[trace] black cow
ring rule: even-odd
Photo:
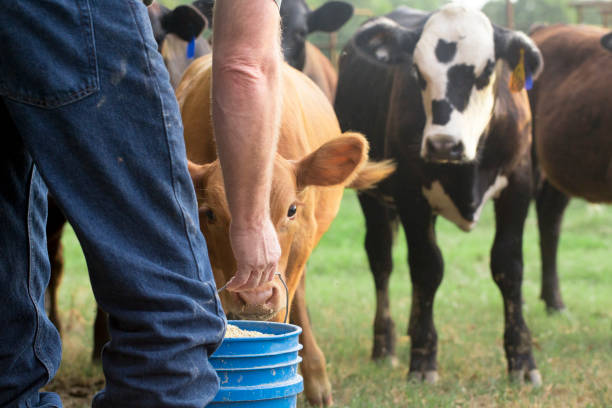
[[[408,334],[412,337],[409,376],[431,382],[437,381],[437,336],[433,320],[434,297],[443,275],[443,259],[435,237],[435,217],[442,215],[466,231],[473,228],[486,201],[495,199],[496,229],[490,264],[493,277],[503,296],[505,321],[504,346],[511,377],[540,384],[541,378],[532,354],[530,333],[522,315],[522,235],[531,195],[531,115],[522,79],[523,67],[528,78],[538,76],[542,66],[541,53],[525,34],[493,26],[482,12],[451,4],[431,14],[403,7],[364,24],[345,48],[340,59],[339,78],[335,107],[343,130],[350,129],[364,133],[370,142],[372,158],[396,160],[397,172],[376,192],[359,195],[367,226],[365,246],[375,281],[377,300],[372,358],[395,356],[395,332],[389,310],[388,285],[392,267],[391,249],[397,218],[403,224],[409,250],[408,260],[413,288]],[[514,93],[509,88],[509,79],[514,71]],[[391,197],[393,206],[384,205]]]

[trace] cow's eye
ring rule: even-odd
[[[296,215],[297,211],[297,207],[295,203],[293,205],[292,203],[288,210],[287,217],[290,219],[294,219]]]
[[[206,209],[208,210],[205,210],[204,214],[209,222],[211,223],[215,222],[216,218],[215,213],[210,209]]]

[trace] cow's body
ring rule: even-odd
[[[301,341],[303,345],[301,370],[304,377],[306,395],[310,403],[327,405],[331,403],[331,390],[325,367],[325,359],[314,338],[305,304],[305,266],[310,254],[338,212],[345,184],[363,187],[384,177],[392,170],[392,166],[367,164],[367,149],[356,145],[368,146],[362,136],[341,137],[341,131],[332,107],[320,89],[297,70],[285,65],[282,72],[283,92],[283,107],[270,203],[272,221],[276,227],[282,250],[279,269],[288,286],[291,322],[302,327]],[[223,285],[235,274],[235,264],[229,241],[229,215],[219,163],[217,159],[210,114],[211,57],[202,57],[189,68],[177,90],[185,131],[185,138],[188,160],[202,165],[190,164],[200,208],[200,224],[208,244],[210,260],[218,288]],[[252,302],[242,293],[223,291],[220,296],[226,313],[233,318],[283,321],[285,312],[285,289],[278,280],[273,281],[256,290],[266,295],[257,297],[266,301]],[[309,170],[309,160],[325,156],[318,153],[329,147],[331,142],[344,146],[329,154],[339,156],[328,167],[317,165],[320,174],[306,182],[301,181]],[[324,180],[346,164],[355,168],[354,174],[346,179]],[[345,163],[342,152],[347,152],[354,157]],[[345,139],[353,141],[344,147]]]
[[[586,26],[556,25],[539,29],[531,35],[541,50],[546,62],[543,74],[530,93],[530,97],[534,119],[534,131],[535,151],[541,175],[536,197],[542,261],[542,289],[541,296],[550,310],[558,310],[564,307],[559,287],[556,264],[556,256],[563,213],[573,195],[592,202],[611,203],[612,199],[612,55],[605,47],[610,37],[605,29]]]
[[[330,60],[315,46],[311,42],[306,42],[305,47],[306,58],[302,72],[312,80],[319,86],[330,102],[334,101],[337,82],[337,74]]]
[[[389,312],[388,285],[392,266],[391,249],[397,217],[401,221],[407,238],[413,293],[409,329],[412,344],[410,375],[432,382],[437,379],[437,336],[433,321],[433,299],[443,275],[443,260],[435,238],[435,222],[437,215],[442,215],[467,232],[474,226],[487,199],[495,199],[497,229],[491,255],[492,274],[503,295],[505,307],[505,326],[504,341],[509,371],[516,376],[525,375],[536,384],[541,381],[532,356],[530,335],[522,315],[521,298],[522,263],[522,233],[531,193],[530,170],[531,117],[526,92],[512,93],[508,87],[510,71],[501,58],[512,60],[509,44],[519,44],[527,49],[526,66],[538,68],[538,52],[518,34],[491,27],[484,16],[455,6],[443,8],[443,14],[429,14],[403,7],[381,18],[365,23],[344,51],[340,61],[338,86],[335,107],[343,130],[351,129],[365,134],[371,144],[371,157],[376,159],[389,158],[397,162],[398,170],[379,190],[380,195],[393,199],[394,207],[389,207],[375,195],[361,193],[359,197],[366,220],[366,249],[376,285],[377,307],[374,329],[373,358],[395,357],[394,325]],[[462,122],[483,123],[483,128],[470,132]],[[475,47],[488,53],[485,58],[472,56],[473,65],[469,58]],[[454,83],[453,74],[462,68],[467,75]],[[454,86],[464,87],[463,97],[457,97],[460,93]],[[446,85],[435,82],[448,76]],[[479,45],[470,35],[485,42]]]

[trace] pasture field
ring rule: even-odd
[[[395,268],[391,281],[391,310],[398,336],[397,349],[400,365],[392,369],[386,362],[374,363],[370,359],[375,301],[373,283],[363,247],[364,223],[355,193],[347,190],[339,215],[308,263],[307,281],[309,310],[318,342],[326,356],[336,407],[612,407],[612,215],[612,207],[594,207],[575,199],[566,212],[561,241],[559,264],[562,289],[567,309],[564,313],[549,316],[539,298],[540,270],[537,228],[533,205],[527,222],[524,242],[525,274],[523,287],[525,316],[534,340],[536,360],[543,377],[543,385],[540,389],[508,383],[506,376],[506,365],[502,344],[503,317],[501,296],[490,275],[489,252],[494,232],[493,206],[488,204],[476,229],[467,235],[442,218],[438,220],[438,237],[445,259],[445,276],[436,298],[435,317],[439,338],[439,383],[433,386],[406,382],[410,341],[406,334],[411,297],[406,247],[402,232],[398,234],[394,251]],[[83,257],[73,232],[69,230],[64,234],[66,272],[61,288],[61,311],[64,322],[64,358],[57,377],[47,388],[61,392],[66,407],[89,407],[92,394],[104,384],[100,367],[90,364],[92,337],[91,332],[95,309]],[[298,407],[307,407],[304,397],[300,397]]]

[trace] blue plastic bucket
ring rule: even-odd
[[[208,407],[221,407],[226,408],[245,407],[288,408],[297,406],[297,395],[303,391],[303,379],[297,372],[301,358],[298,353],[302,346],[299,342],[300,327],[295,325],[271,322],[253,321],[227,321],[243,330],[256,331],[273,336],[257,337],[225,338],[222,344],[210,358],[210,362],[217,372],[220,379],[220,390]]]

